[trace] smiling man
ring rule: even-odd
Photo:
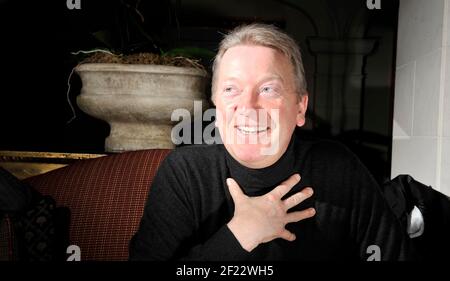
[[[304,126],[308,98],[303,83],[297,86],[292,65],[285,55],[275,49],[263,46],[247,45],[239,45],[229,48],[216,62],[217,70],[213,83],[213,100],[217,108],[218,127],[221,135],[224,139],[224,144],[228,152],[240,163],[251,168],[263,168],[274,164],[286,150],[296,126]]]
[[[325,141],[308,141],[296,136],[294,129],[304,125],[308,99],[301,55],[297,45],[289,36],[276,28],[268,25],[252,24],[235,29],[222,40],[213,67],[212,98],[217,110],[216,124],[224,144],[203,145],[177,148],[164,160],[153,182],[139,229],[130,242],[130,260],[226,260],[231,261],[254,260],[355,260],[362,259],[401,260],[410,258],[408,238],[382,196],[376,182],[356,157],[341,145]]]

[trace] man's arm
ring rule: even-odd
[[[354,187],[351,191],[351,200],[352,204],[351,215],[351,233],[358,246],[359,255],[362,259],[366,260],[379,249],[380,253],[380,258],[382,261],[389,260],[410,260],[415,258],[415,253],[411,241],[406,232],[383,196],[380,188],[368,171],[355,156],[348,167],[353,179]]]
[[[192,208],[192,204],[187,185],[189,181],[185,172],[181,170],[175,158],[171,152],[160,166],[152,184],[138,231],[130,242],[129,248],[130,260],[176,260],[180,259],[187,260],[244,260],[248,253],[242,247],[225,224],[205,242],[201,244],[195,241],[195,236],[197,229]]]

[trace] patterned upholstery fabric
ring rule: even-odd
[[[16,237],[14,231],[13,223],[10,217],[7,215],[0,214],[0,261],[18,261],[19,252],[17,244]]]
[[[62,207],[56,208],[56,204],[54,199],[48,195],[44,196],[39,194],[27,208],[21,213],[16,215],[13,220],[14,226],[15,238],[17,238],[20,250],[19,257],[19,261],[61,261],[66,259],[66,250],[69,245],[69,234],[70,210],[66,207]]]
[[[120,153],[99,158],[79,161],[69,166],[41,175],[27,179],[30,184],[44,194],[51,195],[56,201],[58,206],[68,206],[71,211],[70,236],[70,243],[79,246],[81,251],[81,260],[128,260],[128,242],[136,230],[140,221],[149,189],[158,167],[170,150],[156,149]]]

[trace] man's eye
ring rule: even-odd
[[[236,87],[230,86],[226,86],[223,91],[225,93],[223,94],[230,95],[236,94],[238,93],[238,89],[237,91]]]
[[[277,95],[278,93],[277,89],[271,86],[265,86],[260,89],[260,93],[264,95],[268,95],[270,96]]]
[[[273,89],[270,87],[263,87],[261,91],[262,92],[266,92],[267,93],[272,91]]]

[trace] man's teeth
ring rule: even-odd
[[[252,127],[238,126],[237,129],[241,132],[245,134],[251,134],[264,132],[268,130],[268,127],[262,127],[260,128],[256,127]]]

